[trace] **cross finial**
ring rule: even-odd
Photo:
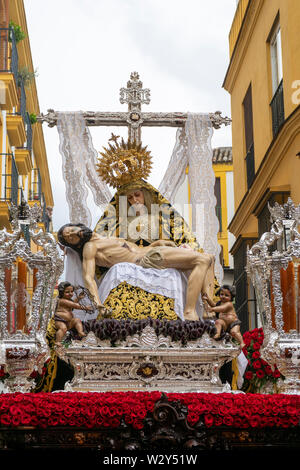
[[[115,136],[112,132],[111,137],[109,140],[110,141],[116,142],[114,143],[117,144],[117,140],[121,137],[116,135]]]
[[[133,108],[141,109],[141,104],[150,104],[150,89],[148,88],[143,89],[143,84],[139,78],[138,72],[131,72],[130,79],[127,83],[127,88],[123,87],[120,90],[120,100],[121,104],[127,103],[130,111]]]
[[[124,87],[120,89],[120,100],[121,104],[128,103],[128,115],[127,119],[128,127],[128,136],[129,140],[139,142],[141,141],[141,127],[143,123],[142,115],[141,110],[141,104],[150,104],[150,89],[147,88],[143,89],[143,84],[140,79],[138,72],[131,72],[130,79],[127,83],[127,88]]]

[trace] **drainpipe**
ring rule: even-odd
[[[1,174],[1,198],[4,199],[5,197],[5,181],[3,181],[3,177],[2,175],[5,175],[6,171],[6,160],[5,153],[6,155],[7,135],[6,114],[6,110],[1,110],[2,116],[2,149]]]

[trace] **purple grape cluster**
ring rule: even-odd
[[[202,337],[202,336],[206,331],[212,338],[216,333],[216,329],[213,321],[208,319],[196,321],[183,321],[179,319],[174,321],[152,319],[151,317],[135,321],[131,320],[124,320],[108,319],[84,321],[83,326],[84,331],[87,335],[91,331],[101,340],[110,340],[112,346],[115,346],[117,342],[124,340],[128,337],[141,332],[146,326],[150,325],[155,331],[157,336],[162,335],[166,337],[171,337],[171,341],[179,341],[184,345],[188,342]]]

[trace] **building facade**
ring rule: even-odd
[[[234,236],[228,230],[228,224],[234,214],[234,201],[233,178],[233,170],[232,151],[231,147],[219,147],[213,149],[212,161],[215,178],[216,213],[219,223],[218,242],[221,248],[220,257],[220,261],[223,268],[224,276],[224,283],[229,284],[233,284],[233,257],[229,251],[235,240]],[[191,200],[190,193],[190,188],[188,180],[188,169],[187,167],[185,180],[179,189],[174,202],[178,205],[178,210],[185,205],[189,205]],[[192,227],[192,219],[190,211],[188,220],[187,214],[181,213]]]
[[[51,209],[53,205],[53,200],[44,139],[42,125],[36,122],[36,117],[40,112],[30,45],[23,0],[0,0],[0,147],[0,228],[10,230],[9,210],[10,202],[19,205],[23,199],[30,204],[39,204],[42,209],[42,218],[40,227],[48,231],[51,227]],[[35,280],[35,275],[21,259],[11,269],[7,269],[6,278],[6,283],[8,298],[8,310],[11,314],[9,319],[12,329],[22,329],[25,323],[26,304],[34,288]],[[26,224],[23,228],[24,237],[33,250],[35,249],[30,239]]]
[[[290,195],[295,204],[300,202],[300,187],[299,183],[300,165],[300,132],[300,37],[299,33],[300,15],[300,4],[298,0],[239,0],[229,36],[230,59],[223,86],[231,94],[232,141],[235,212],[229,224],[229,231],[235,236],[236,240],[231,250],[234,260],[234,279],[237,291],[236,302],[237,311],[243,323],[244,331],[259,326],[255,296],[245,271],[247,247],[256,242],[270,227],[268,204],[273,205],[275,201],[283,204]]]

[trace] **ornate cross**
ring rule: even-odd
[[[143,83],[140,81],[138,72],[132,72],[126,88],[120,88],[120,104],[128,103],[128,112],[84,112],[84,116],[87,126],[128,126],[128,139],[135,140],[138,144],[141,140],[141,126],[157,126],[180,127],[184,127],[188,114],[179,112],[165,113],[142,112],[141,108],[142,104],[150,104],[150,90],[147,88],[143,88]],[[38,122],[47,122],[49,127],[54,127],[57,123],[57,112],[52,109],[48,109],[46,114],[41,113],[37,118]],[[220,110],[213,113],[209,113],[209,116],[215,129],[219,128],[223,125],[230,125],[231,119],[227,117],[222,117]]]

